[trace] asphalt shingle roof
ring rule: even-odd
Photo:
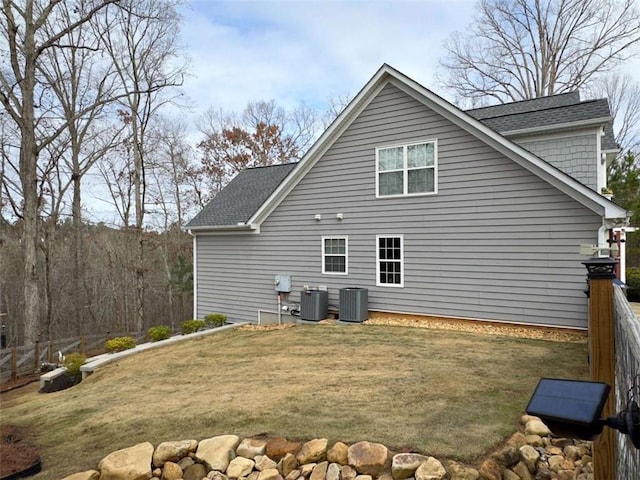
[[[580,101],[579,92],[575,91],[563,94],[511,103],[468,110],[465,112],[500,133],[511,131],[565,124],[610,116],[608,101],[603,99]],[[612,125],[609,121],[605,126],[605,134],[602,138],[602,150],[610,150],[618,148],[613,133]]]
[[[251,168],[242,171],[219,193],[186,225],[187,229],[195,227],[214,226],[234,226],[238,224],[247,222],[294,168],[296,163],[288,164]]]

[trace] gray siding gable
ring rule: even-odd
[[[233,226],[246,223],[264,203],[297,164],[294,163],[288,164],[251,168],[242,171],[191,220],[185,227],[187,229],[200,227]]]

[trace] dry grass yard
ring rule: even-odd
[[[213,336],[143,353],[102,368],[82,383],[66,391],[49,394],[30,393],[4,401],[0,413],[0,422],[32,426],[37,434],[43,461],[43,472],[34,478],[55,479],[74,472],[96,467],[98,461],[112,451],[146,441],[153,443],[234,433],[243,436],[267,434],[302,440],[321,437],[348,442],[367,440],[380,442],[399,450],[407,449],[471,463],[512,434],[539,377],[587,378],[586,344],[548,341],[482,334],[376,325],[320,325],[271,330],[248,329],[227,331]]]

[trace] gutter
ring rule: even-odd
[[[499,132],[504,137],[513,136],[532,134],[543,132],[550,130],[558,131],[559,130],[574,130],[578,128],[594,125],[594,126],[612,122],[612,118],[610,116],[604,117],[560,124],[554,124],[542,126]]]
[[[239,223],[236,225],[202,226],[184,227],[182,228],[192,235],[200,233],[226,233],[243,232],[260,233],[260,226],[256,223]]]

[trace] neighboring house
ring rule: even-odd
[[[611,131],[611,119],[606,101],[581,102],[575,93],[464,112],[393,68],[383,65],[298,164],[250,169],[242,172],[185,227],[194,235],[194,314],[199,318],[210,312],[224,312],[230,320],[257,321],[259,309],[275,310],[274,275],[291,274],[294,282],[290,299],[295,302],[304,286],[328,286],[330,304],[338,305],[339,288],[360,286],[369,290],[369,310],[586,329],[585,257],[579,254],[580,244],[605,244],[609,229],[627,224],[629,213],[597,193],[605,183],[604,163],[617,150]]]

